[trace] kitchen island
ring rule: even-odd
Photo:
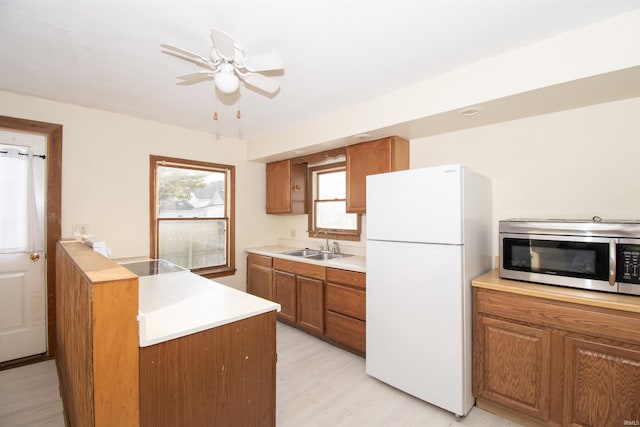
[[[275,331],[277,304],[222,285],[185,271],[141,277],[77,242],[59,243],[57,284],[60,298],[57,305],[59,350],[58,366],[65,410],[70,426],[146,426],[275,425],[275,370],[276,354]]]

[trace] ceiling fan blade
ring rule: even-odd
[[[230,61],[234,60],[235,44],[234,39],[229,35],[221,31],[214,29],[210,29],[211,37],[212,42],[218,54],[224,59]]]
[[[214,71],[206,71],[202,70],[202,71],[191,72],[186,74],[176,76],[176,78],[183,80],[186,80],[201,79],[213,77],[215,73]]]
[[[278,81],[260,74],[254,73],[248,73],[243,76],[245,83],[270,94],[274,93],[279,89],[279,85]]]
[[[172,51],[172,53],[177,53],[186,57],[192,59],[200,61],[204,63],[209,63],[210,61],[202,56],[189,51],[167,43],[161,45],[162,48]]]
[[[284,62],[281,56],[275,52],[269,52],[267,53],[261,54],[245,58],[244,62],[244,66],[247,71],[254,72],[264,71],[279,70],[284,68]]]

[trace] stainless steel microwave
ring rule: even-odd
[[[510,279],[593,290],[636,295],[640,295],[640,221],[604,221],[597,218],[591,221],[575,220],[526,220],[516,219],[499,221],[500,263],[500,277]]]

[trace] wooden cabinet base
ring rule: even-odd
[[[275,426],[276,315],[274,311],[148,347],[140,348],[140,425],[149,427],[206,426]]]
[[[640,313],[599,307],[474,287],[473,374],[473,390],[479,407],[491,405],[490,411],[527,425],[579,427],[584,426],[613,427],[640,424],[640,317]]]

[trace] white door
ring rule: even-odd
[[[44,135],[4,131],[0,129],[0,362],[45,353],[47,346],[46,321],[45,242],[45,179],[46,160],[42,157],[46,151],[46,140]]]

